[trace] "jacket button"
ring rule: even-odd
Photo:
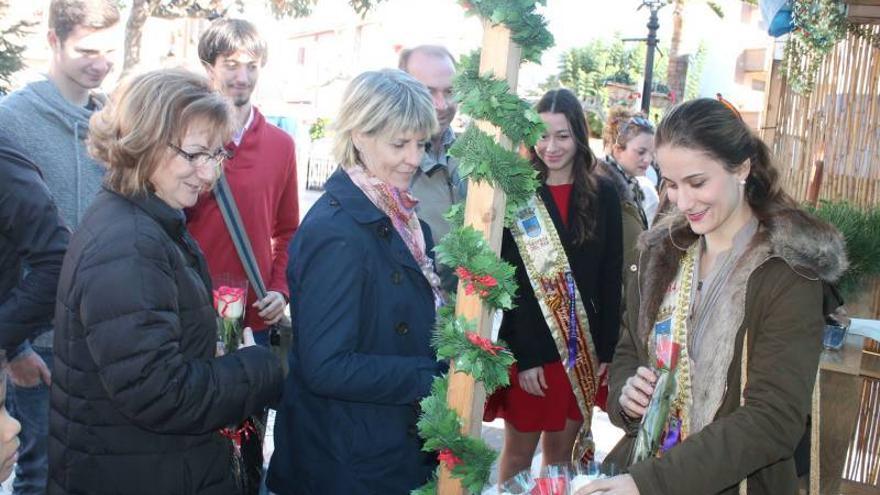
[[[381,238],[388,238],[390,235],[390,227],[384,223],[379,226],[377,230],[378,234]]]
[[[335,199],[330,199],[329,204],[331,206],[335,206],[333,207],[339,206],[340,203]]]
[[[392,283],[396,285],[400,285],[403,277],[401,272],[396,270],[392,272],[391,277]]]
[[[401,322],[396,325],[395,330],[396,331],[398,335],[405,335],[409,332],[409,328],[406,322]]]
[[[638,268],[636,264],[632,264],[629,268],[629,269],[631,272],[635,272],[639,269]]]

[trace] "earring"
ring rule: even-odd
[[[743,187],[746,183],[746,179],[742,179],[741,181],[740,179],[740,185],[743,185]]]

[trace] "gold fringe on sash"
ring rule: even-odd
[[[548,211],[540,198],[535,196],[527,207],[517,212],[517,220],[511,229],[537,300],[553,337],[563,363],[567,363],[569,355],[568,344],[570,300],[567,285],[566,276],[571,270],[566,254]],[[577,328],[577,356],[573,367],[565,368],[584,421],[578,434],[572,453],[573,461],[592,459],[594,449],[591,433],[592,411],[598,386],[597,374],[598,361],[591,335],[587,316],[580,293],[575,285],[574,298]]]

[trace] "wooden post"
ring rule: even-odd
[[[482,232],[495,252],[500,252],[505,206],[504,192],[483,182],[471,182],[468,186],[468,193],[465,208],[465,223]],[[502,26],[491,26],[484,19],[484,34],[480,65],[480,75],[490,74],[507,81],[512,91],[516,90],[518,72],[521,56],[521,48],[511,41],[509,30]],[[447,399],[447,403],[463,418],[463,433],[472,436],[480,436],[485,393],[483,386],[478,386],[470,375],[456,372],[451,367]],[[477,329],[480,335],[488,337],[491,333],[493,316],[488,307],[484,307],[477,295],[466,295],[460,283],[457,297],[456,314],[477,321]],[[458,479],[453,478],[442,464],[438,485],[438,495],[463,495],[465,492]],[[507,149],[512,146],[509,140],[501,134],[499,129],[487,122],[481,121],[477,123],[481,130],[495,136]]]
[[[772,152],[774,149],[777,133],[777,127],[779,120],[779,113],[784,83],[782,71],[782,61],[773,59],[770,66],[769,85],[765,94],[764,111],[762,117],[762,121],[759,126],[763,140]],[[782,164],[787,168],[791,164]]]
[[[818,159],[814,161],[814,166],[806,193],[806,201],[814,207],[818,205],[818,202],[824,175],[824,160]]]

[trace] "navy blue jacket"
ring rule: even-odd
[[[5,138],[0,138],[0,347],[11,351],[20,344],[42,332],[50,329],[54,310],[55,296],[63,259],[70,237],[70,231],[65,225],[37,166],[12,147]]]
[[[373,205],[342,170],[337,170],[326,183],[325,193],[309,211],[290,245],[287,275],[290,289],[294,339],[289,361],[290,370],[274,429],[275,448],[268,474],[268,487],[278,495],[407,494],[427,480],[435,466],[434,457],[420,451],[421,443],[416,432],[417,402],[429,393],[432,380],[441,368],[429,344],[436,313],[431,288],[389,218]],[[423,223],[429,253],[432,247],[428,226]]]

